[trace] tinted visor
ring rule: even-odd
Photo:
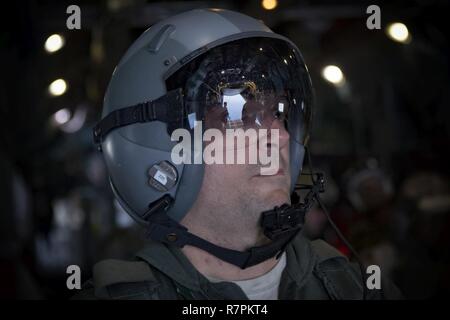
[[[248,38],[231,42],[214,48],[191,61],[167,79],[167,91],[180,87],[184,88],[184,95],[185,107],[189,115],[189,122],[192,128],[194,120],[203,121],[205,129],[214,128],[222,130],[229,129],[270,128],[275,120],[281,121],[292,138],[303,145],[308,136],[311,118],[312,90],[308,72],[297,49],[285,41],[271,38]]]

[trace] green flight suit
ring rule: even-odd
[[[233,300],[237,299],[244,300],[248,298],[238,285],[230,282],[212,283],[195,269],[179,248],[155,242],[151,242],[146,248],[136,254],[136,261],[105,260],[95,264],[93,272],[93,279],[87,282],[82,290],[73,298],[78,299],[212,299],[216,300],[227,299]],[[362,281],[358,265],[349,262],[347,258],[341,254],[334,248],[322,240],[309,241],[300,232],[286,248],[287,262],[286,267],[282,274],[279,290],[279,300],[302,299],[313,299],[317,300],[328,299],[338,300],[362,299],[363,295]],[[402,295],[396,287],[382,277],[381,284],[381,289],[368,290],[367,299],[401,299]]]

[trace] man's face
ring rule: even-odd
[[[262,115],[257,122],[264,124],[259,128],[255,128],[257,133],[257,140],[246,139],[245,147],[241,148],[237,147],[237,136],[232,144],[224,137],[223,145],[224,159],[231,153],[237,159],[239,153],[245,157],[245,164],[205,164],[205,174],[200,197],[209,199],[208,203],[213,203],[218,206],[229,207],[230,211],[226,217],[215,217],[219,220],[226,220],[233,225],[237,224],[249,228],[259,223],[260,214],[264,211],[272,209],[285,203],[290,203],[290,189],[291,183],[289,157],[289,135],[281,120]],[[278,156],[277,168],[269,174],[262,172],[263,166],[267,168],[270,164],[262,165],[259,160],[259,152],[266,152],[269,157]],[[249,128],[245,125],[246,117],[254,121],[255,115],[252,104],[248,104],[243,110],[242,117],[244,124],[242,129]],[[209,119],[224,119],[228,116],[225,109],[221,107],[210,109],[210,112],[215,115]],[[250,163],[250,152],[258,151],[258,163]],[[205,127],[219,127],[218,123],[208,123],[208,115]],[[223,127],[227,127],[227,123]]]

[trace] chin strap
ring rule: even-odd
[[[302,185],[296,186],[296,189],[309,189],[309,191],[305,197],[304,202],[291,205],[285,204],[268,211],[263,212],[262,215],[261,225],[264,231],[264,234],[270,239],[275,239],[283,235],[284,233],[297,226],[303,227],[304,222],[304,218],[316,199],[316,196],[320,193],[324,192],[324,178],[322,173],[316,173],[317,178],[312,185]]]
[[[317,192],[323,192],[323,177],[312,186],[309,186],[310,190],[306,196],[304,202],[292,205],[285,204],[262,213],[261,224],[265,235],[272,241],[268,244],[251,248],[245,251],[238,251],[221,247],[214,244],[189,232],[188,229],[169,217],[166,212],[174,200],[171,196],[166,195],[150,205],[150,209],[144,214],[144,218],[148,221],[149,225],[147,232],[147,236],[155,241],[174,245],[181,248],[187,245],[195,246],[213,255],[222,260],[237,266],[243,269],[256,265],[273,257],[279,257],[286,247],[303,227],[305,214],[311,206]]]

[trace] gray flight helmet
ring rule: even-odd
[[[221,9],[197,9],[173,16],[154,25],[145,31],[130,47],[114,71],[104,98],[102,118],[119,109],[162,97],[166,94],[166,79],[190,61],[214,47],[236,40],[255,37],[263,37],[279,39],[288,42],[303,63],[300,51],[290,40],[271,31],[263,22],[240,13]],[[179,142],[171,140],[166,123],[154,121],[145,123],[138,123],[116,129],[109,134],[100,142],[110,179],[110,184],[117,199],[121,205],[138,224],[147,225],[144,215],[148,210],[149,206],[167,193],[175,200],[166,213],[174,220],[180,221],[190,209],[196,200],[203,180],[204,164],[184,164],[176,165],[171,162],[171,150]],[[163,162],[170,163],[175,170],[175,184],[167,190],[158,190],[150,184],[149,170],[153,170]],[[304,155],[304,145],[290,139],[290,155],[292,191],[301,171]]]

